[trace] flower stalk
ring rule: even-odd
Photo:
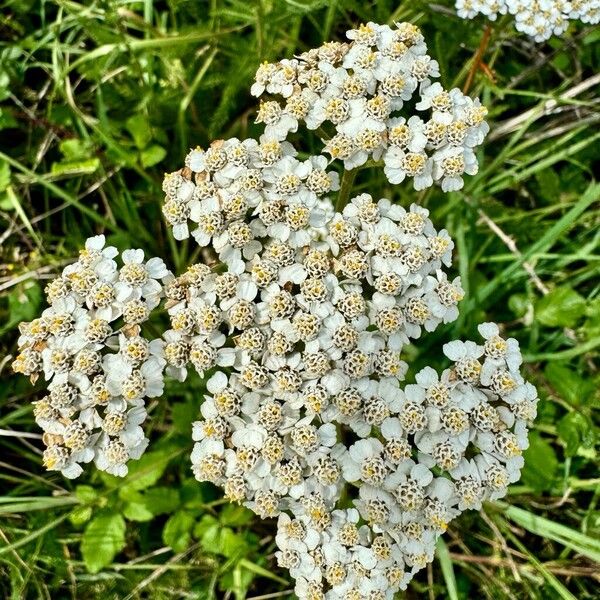
[[[356,168],[351,170],[344,170],[344,172],[341,179],[339,192],[335,207],[336,212],[342,213],[349,200],[357,173]]]

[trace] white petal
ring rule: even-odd
[[[225,373],[218,371],[209,379],[206,385],[208,391],[213,394],[217,393],[221,391],[226,387],[228,383],[228,379]]]

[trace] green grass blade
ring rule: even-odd
[[[587,557],[596,562],[600,563],[600,541],[580,532],[515,506],[505,506],[503,514],[510,519],[519,525],[532,533],[555,541]]]
[[[522,553],[526,555],[529,562],[543,577],[547,582],[556,592],[561,600],[578,600],[560,581],[556,576],[552,573],[529,551],[525,545],[521,543],[517,537],[509,531],[506,532],[508,538],[517,546]]]
[[[69,514],[65,514],[47,523],[38,529],[12,543],[0,548],[0,556],[12,551],[27,544],[43,535],[49,531],[55,528],[67,518]]]
[[[482,303],[486,300],[505,282],[522,267],[522,263],[527,260],[533,255],[540,252],[546,252],[556,241],[559,237],[565,233],[589,207],[600,199],[600,184],[595,183],[589,186],[587,190],[576,204],[564,215],[549,228],[540,238],[540,239],[523,252],[521,258],[515,258],[515,261],[501,272],[491,281],[487,284],[483,286],[475,293],[476,299],[468,304],[472,307],[475,302]]]
[[[96,222],[102,225],[112,231],[117,231],[117,227],[109,221],[103,217],[96,211],[84,205],[76,198],[69,194],[59,187],[48,181],[38,174],[24,166],[20,162],[1,152],[0,153],[0,159],[4,160],[18,170],[25,174],[35,182],[41,185],[58,197],[62,199]]]
[[[39,510],[46,510],[80,503],[78,499],[72,496],[66,496],[62,497],[28,497],[0,498],[0,514],[13,514]]]
[[[459,600],[452,560],[450,557],[447,546],[442,537],[437,539],[436,548],[436,553],[439,561],[446,586],[446,590],[450,599],[451,600]]]

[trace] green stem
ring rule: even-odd
[[[345,170],[342,176],[337,201],[335,207],[336,212],[340,212],[341,213],[348,202],[350,194],[352,190],[353,184],[358,170],[354,169],[352,170]]]
[[[580,355],[590,352],[597,347],[600,346],[600,337],[595,337],[584,343],[579,343],[575,346],[569,349],[553,352],[547,352],[535,354],[527,354],[523,357],[525,362],[536,362],[545,360],[547,361],[568,360]]]

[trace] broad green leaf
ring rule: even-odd
[[[224,525],[227,525],[233,527],[244,525],[248,523],[253,519],[254,515],[251,511],[243,506],[232,504],[227,504],[221,511],[219,517],[220,522]]]
[[[565,454],[568,456],[574,456],[580,447],[590,448],[593,445],[595,437],[592,423],[583,414],[573,411],[564,416],[559,422],[557,426],[557,430],[558,434],[565,445]]]
[[[528,297],[524,294],[514,294],[509,297],[508,306],[513,313],[519,318],[525,316],[529,308],[530,304]]]
[[[23,320],[31,320],[36,316],[42,301],[42,290],[40,285],[36,282],[31,282],[25,288],[21,287],[14,290],[9,296],[9,308],[10,318],[12,322],[19,322]]]
[[[251,571],[247,569],[243,569],[239,563],[237,563],[234,568],[226,571],[219,579],[219,588],[223,591],[229,591],[234,593],[236,600],[244,600],[247,596],[248,589],[255,577],[255,574]]]
[[[92,151],[92,144],[79,138],[70,138],[60,142],[59,147],[60,151],[63,155],[66,161],[84,161],[89,158]]]
[[[75,489],[75,495],[80,502],[85,503],[90,503],[94,501],[97,497],[97,492],[92,486],[88,485],[77,485]]]
[[[141,490],[149,487],[155,484],[162,475],[167,466],[171,455],[167,452],[155,451],[146,453],[137,461],[132,461],[129,465],[129,471],[123,487],[129,488],[135,490]]]
[[[16,127],[18,126],[18,122],[13,115],[13,112],[9,109],[10,110],[3,109],[5,108],[0,108],[0,130]]]
[[[560,178],[553,169],[545,169],[535,174],[535,177],[539,185],[541,196],[546,200],[550,202],[554,202],[556,198],[556,190],[561,189]]]
[[[523,453],[525,464],[522,473],[522,479],[524,483],[539,491],[543,491],[551,489],[555,480],[558,469],[558,460],[552,446],[536,432],[530,433],[530,445]]]
[[[199,522],[197,522],[194,528],[194,537],[199,539],[203,537],[207,531],[213,528],[218,528],[219,524],[217,520],[214,516],[208,514],[204,514],[201,518]]]
[[[215,554],[220,554],[229,558],[236,556],[240,556],[246,552],[248,547],[248,542],[242,535],[238,534],[228,527],[224,527],[213,517],[209,515],[204,515],[199,523],[197,523],[194,529],[194,537],[199,538],[202,546],[205,551]]]
[[[167,153],[165,149],[158,145],[154,144],[141,151],[140,156],[141,163],[144,168],[152,167],[164,159]]]
[[[215,518],[210,515],[204,515],[199,523],[194,527],[194,536],[200,540],[202,547],[205,551],[213,553],[217,552],[219,541],[219,534],[221,526]]]
[[[176,552],[182,552],[187,548],[191,540],[192,529],[195,522],[194,516],[190,513],[184,510],[180,510],[173,514],[167,521],[163,529],[162,536],[163,542],[172,548]]]
[[[589,380],[584,380],[572,369],[558,362],[551,362],[545,367],[544,374],[553,388],[565,401],[574,406],[585,404],[589,396],[594,392],[595,388],[594,382]]]
[[[87,522],[92,517],[93,511],[92,506],[79,506],[72,510],[69,516],[69,520],[72,524],[76,526],[80,526]]]
[[[10,78],[8,74],[4,69],[0,73],[0,101],[2,101],[9,97],[10,93]]]
[[[126,120],[126,127],[133,139],[138,149],[141,150],[147,146],[152,137],[150,125],[147,117],[141,114],[137,114]]]
[[[588,303],[586,310],[586,319],[582,327],[583,332],[588,339],[596,338],[600,337],[600,296]]]
[[[180,498],[178,491],[176,489],[165,487],[155,487],[145,491],[143,495],[146,507],[155,515],[167,513],[171,513],[179,506]]]
[[[201,537],[201,544],[204,550],[211,553],[217,553],[219,550],[219,546],[220,526],[217,522],[204,531]]]
[[[89,572],[93,573],[97,573],[112,562],[117,553],[123,549],[125,545],[125,522],[123,518],[120,514],[112,513],[97,516],[88,523],[83,535],[81,545],[81,550],[84,562]]]
[[[187,436],[191,435],[191,424],[196,418],[198,408],[196,404],[189,400],[185,402],[180,402],[172,406],[172,421],[175,430]]]
[[[248,548],[246,540],[240,535],[234,532],[231,528],[226,527],[221,529],[219,537],[219,546],[218,553],[228,558],[241,557],[247,553]]]
[[[143,498],[142,493],[133,487],[128,485],[125,485],[119,489],[119,493],[118,494],[120,499],[126,502],[143,502]]]
[[[581,295],[567,285],[553,290],[537,302],[535,308],[535,312],[536,320],[542,324],[553,327],[558,327],[562,326],[569,327],[574,326],[578,319],[584,314],[586,307],[586,301]]]
[[[29,321],[37,316],[42,302],[42,290],[40,285],[36,282],[28,282],[25,284],[17,286],[8,294],[8,307],[9,317],[8,322],[0,324],[0,333],[10,330],[22,321]]]
[[[200,484],[193,478],[187,478],[181,485],[179,491],[182,504],[187,508],[200,508],[205,504],[206,500],[203,493],[205,488],[204,484]]]
[[[123,514],[126,519],[133,521],[138,521],[140,522],[149,521],[153,518],[153,514],[148,508],[145,503],[141,502],[128,502],[123,510]]]

